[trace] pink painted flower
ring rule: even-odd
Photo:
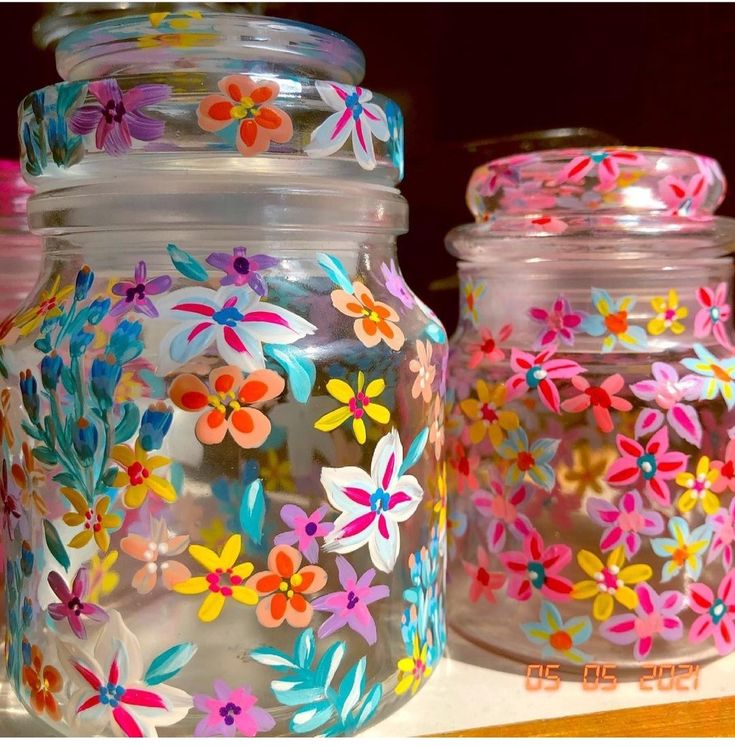
[[[735,649],[735,570],[730,570],[720,582],[716,595],[709,587],[702,583],[694,583],[689,586],[689,607],[696,613],[700,615],[692,624],[689,633],[689,641],[693,643],[700,643],[713,635],[717,651],[722,655],[726,655]]]
[[[671,505],[670,491],[667,483],[675,478],[678,473],[685,470],[688,458],[684,453],[669,451],[669,440],[667,428],[665,426],[653,434],[645,446],[621,434],[617,435],[616,442],[621,456],[612,464],[605,477],[611,486],[631,485],[642,479],[645,485],[644,491],[648,498],[664,506]]]
[[[564,296],[560,295],[553,304],[550,310],[536,307],[529,309],[529,317],[539,323],[542,327],[535,344],[538,350],[557,343],[566,343],[570,345],[574,344],[574,333],[583,321],[584,316],[582,312],[574,311]]]
[[[599,183],[599,189],[604,192],[615,188],[619,176],[621,166],[644,166],[647,160],[640,154],[630,151],[615,150],[609,151],[602,150],[587,153],[574,158],[562,168],[559,178],[560,183],[567,182],[580,183],[596,166]]]
[[[529,220],[529,223],[531,230],[535,230],[541,233],[554,234],[560,234],[566,231],[569,227],[568,223],[556,217],[549,215],[542,215]]]
[[[473,453],[467,454],[462,443],[457,441],[454,446],[454,454],[448,458],[449,465],[456,477],[457,483],[457,490],[460,494],[466,489],[475,490],[480,486],[476,474],[480,461],[479,455]]]
[[[509,338],[512,333],[512,326],[508,324],[501,327],[496,340],[490,329],[486,328],[479,329],[482,342],[469,343],[466,347],[469,357],[468,365],[470,369],[474,369],[483,362],[490,363],[497,362],[505,358],[505,353],[497,344],[503,342]]]
[[[508,530],[517,539],[522,540],[532,532],[532,525],[530,521],[520,510],[529,503],[532,495],[530,488],[525,485],[521,485],[513,490],[509,496],[506,495],[507,488],[497,481],[491,481],[491,493],[480,489],[472,497],[472,501],[480,514],[490,518],[487,534],[488,546],[491,552],[498,553],[504,549]]]
[[[575,413],[583,411],[591,407],[596,422],[600,430],[605,433],[611,432],[614,428],[610,410],[626,412],[632,410],[632,404],[616,394],[624,387],[624,378],[619,374],[613,374],[605,379],[599,386],[590,385],[587,379],[581,376],[575,376],[571,377],[571,384],[581,393],[561,403],[563,411]]]
[[[683,638],[684,626],[678,616],[686,604],[686,597],[678,591],[664,591],[659,596],[649,584],[644,582],[636,585],[635,590],[639,602],[634,613],[626,613],[614,616],[601,623],[599,631],[602,636],[616,645],[628,645],[635,642],[634,655],[637,661],[644,660],[651,653],[655,635],[667,641],[675,641]]]
[[[627,559],[632,558],[639,550],[642,542],[641,535],[654,536],[661,534],[664,528],[663,519],[657,511],[644,510],[640,494],[636,489],[625,493],[621,498],[617,507],[607,501],[597,498],[589,498],[586,503],[587,510],[593,522],[606,528],[600,540],[600,551],[607,552],[619,546],[623,546]]]
[[[515,374],[509,378],[506,384],[510,399],[515,399],[523,395],[530,390],[538,390],[540,401],[551,411],[560,415],[560,394],[553,380],[569,379],[586,371],[580,365],[569,359],[553,359],[556,346],[550,346],[534,356],[514,348],[511,352],[510,365]]]
[[[246,737],[256,737],[258,733],[270,731],[275,725],[275,719],[265,710],[256,706],[257,700],[249,687],[232,688],[222,680],[215,680],[213,684],[214,690],[214,697],[202,694],[194,696],[193,701],[195,708],[207,715],[196,724],[194,733],[195,737],[207,737],[218,735],[229,737],[240,735]]]
[[[278,534],[273,541],[274,545],[298,545],[298,549],[307,559],[311,563],[316,563],[319,553],[318,539],[327,536],[334,528],[334,523],[322,521],[330,506],[323,505],[308,515],[299,506],[288,504],[282,507],[280,513],[281,519],[291,530]]]
[[[417,357],[409,362],[409,368],[415,375],[411,392],[414,399],[423,398],[425,403],[430,403],[433,391],[432,387],[436,374],[436,366],[431,362],[432,356],[432,343],[429,341],[416,340],[416,351]]]
[[[692,216],[697,214],[700,206],[706,196],[706,176],[700,173],[691,177],[688,182],[674,175],[669,175],[660,180],[658,187],[659,195],[668,208],[668,214],[675,216]]]
[[[731,316],[731,306],[727,303],[729,295],[727,283],[721,281],[714,290],[707,287],[700,287],[697,291],[696,297],[702,308],[697,312],[694,322],[694,333],[697,338],[705,338],[711,335],[723,346],[729,349],[733,347],[727,331],[728,327],[727,323]]]
[[[666,420],[675,432],[686,441],[698,447],[701,445],[702,429],[697,411],[692,405],[682,404],[686,401],[696,401],[700,396],[702,385],[702,378],[692,375],[686,375],[680,378],[678,372],[671,365],[661,362],[654,362],[652,366],[653,379],[643,380],[631,385],[631,391],[640,399],[647,402],[655,402],[666,414]],[[636,437],[638,438],[659,428],[663,422],[663,416],[646,407],[641,413],[636,424]]]
[[[48,612],[52,619],[58,622],[66,620],[75,636],[80,639],[85,639],[88,635],[82,618],[88,618],[93,621],[102,623],[108,621],[108,614],[100,606],[83,600],[87,595],[89,588],[87,568],[83,567],[77,571],[70,588],[58,572],[52,570],[48,576],[48,584],[60,602],[48,604]]]
[[[566,545],[554,545],[544,548],[543,540],[538,532],[533,531],[524,538],[522,551],[508,551],[499,555],[499,559],[510,574],[507,593],[511,598],[523,601],[530,599],[534,588],[544,596],[554,601],[567,601],[573,585],[570,580],[557,574],[571,561],[572,555],[571,548]]]
[[[463,568],[471,580],[469,592],[469,597],[473,604],[483,597],[492,604],[496,602],[494,591],[501,589],[505,581],[504,573],[490,571],[490,558],[482,545],[477,545],[477,565],[472,564],[467,561],[463,561]]]
[[[733,543],[735,539],[735,497],[730,501],[729,508],[721,508],[715,513],[707,517],[706,522],[711,527],[713,534],[707,558],[707,565],[721,555],[723,568],[727,571],[732,567],[734,558],[733,549]]]
[[[722,493],[726,489],[735,493],[735,438],[733,438],[734,433],[731,431],[727,434],[731,437],[726,448],[724,461],[716,460],[712,460],[712,468],[718,470],[720,475],[715,481],[713,485],[713,490],[718,493]]]
[[[377,571],[371,567],[359,577],[350,563],[344,558],[338,556],[335,560],[338,568],[339,580],[343,590],[322,596],[313,602],[313,609],[332,614],[320,627],[318,633],[319,638],[327,637],[346,625],[358,634],[371,646],[377,642],[377,632],[375,622],[368,608],[370,604],[389,596],[390,590],[387,585],[371,586]]]

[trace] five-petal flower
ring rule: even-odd
[[[723,359],[718,359],[706,348],[697,342],[693,347],[696,358],[686,358],[681,361],[682,365],[702,377],[701,397],[708,400],[714,399],[720,393],[727,404],[728,411],[735,405],[735,357]]]
[[[598,385],[591,385],[586,378],[579,376],[572,376],[571,383],[580,394],[568,399],[561,403],[561,408],[566,412],[580,412],[591,407],[597,425],[602,432],[607,433],[611,432],[614,428],[610,410],[626,412],[632,410],[632,404],[617,394],[624,386],[624,378],[619,374],[612,374]]]
[[[586,642],[592,636],[592,625],[589,616],[577,616],[564,622],[558,608],[552,603],[544,600],[541,605],[539,622],[522,623],[521,628],[530,642],[543,645],[542,656],[550,658],[564,659],[576,664],[584,663],[590,659],[589,655],[580,650],[577,646]]]
[[[371,348],[377,345],[382,341],[390,348],[396,351],[400,350],[405,341],[405,336],[397,324],[399,317],[396,311],[390,306],[382,302],[375,301],[372,292],[362,283],[356,280],[353,284],[353,293],[348,293],[341,288],[334,289],[331,294],[332,303],[335,308],[347,316],[355,319],[353,327],[356,336],[365,347]]]
[[[718,652],[723,656],[735,650],[735,569],[729,571],[720,582],[716,595],[707,585],[700,583],[694,583],[689,586],[689,608],[700,616],[690,626],[689,637],[690,642],[697,644],[712,636]]]
[[[48,576],[48,582],[51,589],[60,601],[49,604],[47,610],[52,619],[58,622],[66,620],[75,636],[80,639],[85,639],[87,635],[86,629],[82,618],[86,617],[93,621],[102,623],[108,621],[108,615],[101,607],[84,599],[88,595],[89,585],[88,573],[84,566],[77,571],[70,588],[64,579],[55,571],[51,571]]]
[[[702,557],[709,546],[712,532],[711,526],[706,523],[692,530],[687,522],[682,516],[674,516],[669,519],[668,526],[670,536],[657,538],[650,541],[652,548],[657,556],[670,559],[663,565],[661,580],[666,583],[676,576],[683,570],[688,577],[694,580],[699,580],[703,567]]]

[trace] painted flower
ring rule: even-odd
[[[356,440],[363,445],[366,441],[366,433],[365,418],[367,417],[383,425],[390,421],[390,411],[384,406],[374,401],[385,391],[385,380],[381,378],[375,379],[365,385],[365,374],[359,370],[357,378],[357,388],[353,389],[347,382],[339,379],[330,379],[326,385],[327,392],[343,405],[325,414],[314,423],[315,428],[323,432],[331,432],[348,420],[352,419],[352,427]]]
[[[503,573],[490,571],[490,557],[482,545],[477,544],[477,565],[473,564],[465,560],[461,560],[463,567],[470,580],[469,597],[471,602],[475,603],[484,597],[489,603],[496,603],[494,592],[502,588],[505,582],[505,577]]]
[[[373,295],[367,287],[357,280],[353,285],[353,293],[351,294],[340,288],[333,290],[331,296],[333,306],[339,311],[349,317],[356,318],[353,326],[355,334],[365,347],[371,348],[377,345],[382,341],[390,348],[396,351],[400,350],[405,341],[404,334],[396,323],[400,320],[398,314],[388,305],[374,300]]]
[[[45,472],[37,467],[32,450],[27,442],[22,443],[22,464],[14,464],[10,469],[15,482],[20,489],[20,499],[23,506],[28,507],[32,504],[42,516],[47,514],[47,506],[40,492],[45,484],[46,479]],[[12,449],[12,444],[7,445]]]
[[[150,536],[146,537],[132,533],[121,540],[120,546],[123,552],[144,564],[134,575],[131,582],[134,589],[140,594],[148,594],[154,589],[160,572],[163,586],[170,591],[179,583],[188,580],[191,575],[188,569],[181,563],[170,558],[180,555],[189,545],[189,535],[176,535],[168,530],[165,520],[154,517],[151,521]]]
[[[190,555],[207,570],[207,576],[190,578],[175,585],[173,590],[178,593],[192,595],[207,593],[198,613],[199,619],[204,622],[212,622],[218,618],[224,607],[226,599],[230,598],[241,604],[254,606],[257,602],[257,593],[245,582],[253,572],[253,564],[249,562],[237,563],[242,547],[242,540],[240,534],[234,534],[228,539],[219,555],[208,548],[200,545],[190,545],[189,550]]]
[[[116,734],[129,737],[157,737],[157,727],[174,725],[185,717],[192,705],[191,697],[181,690],[165,684],[148,685],[144,681],[143,658],[138,640],[125,626],[119,613],[112,610],[109,623],[102,629],[91,657],[76,648],[59,644],[60,658],[75,685],[70,694],[68,709],[72,720],[82,722],[84,731],[99,732],[109,726]]]
[[[734,432],[732,430],[728,432],[729,440],[725,450],[725,454],[724,461],[718,460],[712,461],[712,468],[717,469],[720,474],[715,483],[714,491],[719,493],[727,489],[732,492],[735,492],[735,438],[733,438]]]
[[[420,340],[416,340],[416,347],[417,357],[409,362],[409,369],[417,376],[414,380],[411,392],[414,399],[423,398],[424,402],[429,403],[432,396],[432,385],[434,381],[436,373],[436,366],[431,363],[432,353],[432,344],[429,340],[425,343]]]
[[[19,314],[15,323],[23,336],[27,335],[35,329],[47,318],[52,319],[61,315],[64,301],[74,292],[75,285],[67,285],[62,288],[60,276],[56,275],[49,286],[41,290],[39,302],[33,307]]]
[[[577,556],[578,564],[591,579],[576,582],[571,592],[571,598],[580,600],[594,597],[593,608],[593,615],[596,620],[605,621],[611,616],[615,600],[629,609],[634,609],[639,602],[636,592],[631,586],[650,579],[653,573],[650,566],[643,564],[635,564],[624,567],[625,558],[623,546],[617,546],[609,555],[605,564],[597,556],[587,550],[580,550]]]
[[[218,87],[222,94],[209,95],[203,98],[197,108],[197,119],[200,127],[207,132],[218,132],[231,127],[235,130],[235,144],[240,154],[246,157],[255,156],[268,150],[272,141],[283,144],[289,142],[293,136],[293,127],[291,119],[287,113],[272,103],[279,97],[280,89],[278,82],[271,80],[255,81],[246,74],[236,74],[223,77],[218,82]]]
[[[443,452],[445,440],[445,410],[441,396],[436,396],[431,407],[429,421],[429,442],[434,445],[435,459],[440,459]]]
[[[201,287],[182,288],[167,295],[165,302],[165,315],[181,322],[170,330],[162,339],[158,375],[165,375],[180,365],[203,353],[214,342],[220,356],[226,363],[247,371],[265,369],[265,362],[262,343],[290,344],[316,331],[316,327],[297,315],[273,304],[263,302],[247,287],[225,286],[217,290]]]
[[[700,344],[696,343],[692,346],[697,358],[686,358],[681,361],[682,365],[703,378],[701,398],[709,400],[715,399],[719,393],[726,402],[728,410],[732,409],[735,404],[735,357],[720,359],[716,357]]]
[[[708,586],[701,583],[694,583],[689,586],[689,608],[700,616],[692,623],[689,633],[689,641],[696,644],[702,642],[712,635],[718,652],[722,655],[726,655],[735,649],[735,570],[730,570],[720,582],[716,595]]]
[[[396,267],[394,259],[390,259],[390,267],[384,262],[381,263],[381,271],[384,277],[386,290],[395,298],[400,301],[405,308],[412,309],[415,304],[414,296],[408,287],[400,272]]]
[[[48,582],[51,589],[59,601],[48,605],[48,612],[51,618],[58,622],[66,620],[75,636],[80,639],[85,639],[88,635],[82,618],[87,618],[95,622],[102,623],[107,622],[108,614],[98,605],[85,600],[88,594],[89,586],[89,576],[86,568],[82,567],[77,571],[70,588],[62,576],[55,571],[51,571],[48,575]]]
[[[471,452],[468,454],[463,444],[459,441],[455,441],[454,445],[453,452],[448,459],[448,463],[456,479],[458,492],[462,493],[465,489],[476,490],[479,486],[476,472],[480,463],[480,455]]]
[[[402,473],[404,455],[398,432],[394,429],[379,440],[373,453],[370,474],[358,467],[322,468],[321,481],[331,505],[341,513],[335,522],[335,528],[325,539],[325,550],[342,554],[352,552],[367,544],[373,564],[380,570],[387,573],[395,566],[400,547],[399,523],[406,521],[415,513],[423,496],[423,490],[414,476]]]
[[[571,377],[571,383],[579,394],[561,403],[561,408],[566,412],[581,412],[591,407],[593,415],[599,429],[605,433],[611,432],[614,427],[610,410],[629,412],[632,408],[632,404],[617,394],[625,385],[623,377],[619,374],[613,374],[602,381],[598,386],[590,385],[587,379],[581,376],[575,376]]]
[[[176,491],[168,480],[155,474],[155,471],[170,464],[171,460],[166,457],[149,455],[142,447],[137,440],[134,449],[127,444],[118,444],[111,449],[111,457],[121,468],[114,479],[113,486],[119,488],[125,488],[122,498],[124,506],[129,509],[135,509],[140,507],[148,496],[149,492],[167,502],[172,504],[176,499]]]
[[[574,311],[564,296],[560,295],[549,310],[537,307],[530,308],[528,313],[530,318],[540,324],[541,328],[535,344],[536,349],[542,349],[551,345],[562,344],[574,345],[574,333],[580,326],[584,318],[584,313],[578,311]]]
[[[659,595],[648,583],[638,583],[634,590],[639,602],[634,613],[626,613],[614,616],[603,622],[599,628],[600,634],[615,645],[628,645],[635,642],[634,655],[637,662],[647,658],[652,649],[654,637],[659,636],[668,642],[680,640],[684,632],[684,627],[678,616],[686,605],[686,596],[675,590],[664,591]]]
[[[510,399],[515,399],[522,396],[528,392],[536,390],[542,403],[552,412],[560,415],[560,397],[558,389],[554,381],[569,379],[586,371],[579,364],[569,359],[553,358],[556,349],[553,345],[535,355],[529,354],[513,348],[511,352],[510,365],[515,374],[508,379],[506,385]]]
[[[524,537],[522,551],[505,551],[498,556],[500,561],[509,573],[507,595],[522,602],[531,598],[534,588],[550,600],[567,601],[572,588],[572,581],[558,574],[571,562],[572,553],[569,546],[560,544],[545,547],[541,535],[534,530]]]
[[[271,433],[271,423],[267,416],[252,405],[261,405],[279,397],[285,388],[285,381],[280,375],[269,369],[254,370],[245,378],[238,367],[230,365],[212,369],[209,374],[209,387],[198,377],[189,373],[178,375],[170,385],[169,396],[176,406],[187,412],[202,412],[195,427],[196,437],[202,444],[221,444],[228,432],[236,443],[243,449],[257,448],[263,444]]]
[[[93,539],[103,552],[107,551],[110,543],[109,530],[119,528],[122,523],[122,519],[119,515],[109,512],[110,496],[103,496],[99,498],[93,507],[89,505],[84,497],[77,491],[71,488],[62,487],[60,492],[65,496],[75,510],[64,514],[62,519],[66,525],[72,527],[81,527],[80,531],[69,541],[68,546],[78,549],[83,548]]]
[[[277,450],[269,450],[266,455],[265,463],[261,463],[260,472],[260,477],[267,492],[281,492],[293,493],[296,489],[292,474],[292,470],[290,461],[279,456]]]
[[[604,192],[614,189],[621,174],[620,166],[642,166],[646,164],[646,159],[640,154],[629,151],[593,151],[574,158],[563,167],[559,176],[559,182],[566,182],[579,183],[596,167],[600,190]]]
[[[517,413],[504,408],[507,398],[507,390],[505,385],[501,382],[495,384],[491,389],[483,379],[478,379],[475,383],[477,398],[468,398],[460,401],[460,408],[469,421],[469,435],[471,443],[478,444],[486,438],[497,448],[507,436],[508,432],[520,427],[520,423]]]
[[[706,514],[713,514],[719,509],[720,505],[715,489],[719,471],[710,465],[710,459],[706,456],[701,456],[698,462],[695,473],[683,472],[678,474],[676,478],[676,484],[686,489],[677,500],[677,507],[683,514],[692,510],[699,503]]]
[[[286,545],[276,545],[269,553],[267,562],[269,570],[256,573],[247,582],[247,588],[261,600],[257,602],[256,615],[262,626],[269,628],[279,627],[285,620],[293,628],[304,628],[310,624],[313,616],[313,607],[306,597],[323,589],[327,582],[327,574],[321,567],[314,565],[301,566],[302,554],[294,548]]]
[[[401,695],[407,693],[409,688],[414,695],[422,683],[431,676],[433,668],[428,664],[429,648],[427,641],[421,645],[418,635],[414,634],[413,638],[411,655],[397,661],[398,675],[398,683],[395,688],[396,694]]]
[[[697,214],[702,203],[706,197],[707,193],[706,187],[707,183],[704,175],[699,173],[692,176],[687,183],[679,177],[670,174],[661,179],[658,185],[659,195],[668,208],[667,214],[677,216],[692,216]]]
[[[115,283],[110,290],[112,294],[122,298],[109,309],[109,316],[118,317],[130,311],[135,311],[152,318],[158,317],[158,311],[150,297],[166,292],[173,285],[170,276],[163,275],[151,280],[147,280],[147,270],[145,261],[140,261],[135,268],[133,281],[124,281]]]
[[[115,79],[106,79],[90,82],[87,89],[99,103],[78,108],[69,119],[69,126],[72,132],[79,135],[85,135],[95,131],[95,144],[98,150],[105,150],[108,154],[116,156],[126,153],[132,146],[133,139],[149,142],[159,139],[163,134],[165,125],[163,121],[154,119],[142,113],[140,109],[165,101],[170,97],[172,90],[170,86],[158,84],[144,84],[136,86],[123,93]]]
[[[330,508],[326,505],[322,505],[310,514],[307,515],[305,511],[295,504],[286,504],[281,508],[280,515],[282,520],[291,530],[277,534],[273,539],[274,545],[297,545],[299,550],[311,564],[318,560],[319,550],[318,539],[327,536],[334,528],[333,523],[323,521],[324,517]]]
[[[686,467],[688,457],[680,452],[669,451],[668,429],[664,426],[651,436],[645,447],[639,443],[619,433],[616,438],[616,444],[621,455],[609,468],[606,479],[613,486],[631,485],[642,479],[645,485],[644,491],[648,498],[664,507],[671,504],[670,490],[667,483]]]
[[[473,494],[472,499],[473,505],[482,516],[490,517],[487,533],[487,543],[491,552],[498,553],[504,548],[508,530],[517,540],[522,540],[529,535],[532,530],[531,521],[520,511],[531,502],[532,493],[528,486],[520,485],[507,495],[507,489],[500,483],[496,481],[491,481],[491,492],[480,490]]]
[[[727,571],[733,566],[733,543],[735,539],[735,498],[733,498],[727,509],[721,508],[715,513],[707,518],[707,522],[712,532],[712,538],[706,562],[709,564],[722,554],[723,568]]]
[[[359,577],[352,566],[345,558],[337,557],[336,561],[340,582],[343,590],[325,595],[314,601],[313,608],[321,612],[331,613],[330,617],[322,623],[317,634],[321,638],[328,637],[346,625],[358,634],[370,645],[377,643],[377,632],[375,623],[368,605],[390,596],[390,588],[386,585],[371,586],[376,574],[376,569],[369,569]]]
[[[91,558],[89,568],[89,588],[88,597],[89,601],[96,604],[100,601],[101,597],[107,596],[113,592],[117,587],[119,583],[119,573],[113,569],[119,555],[118,551],[113,550],[102,559],[99,555],[95,555]]]
[[[479,330],[481,342],[472,342],[466,345],[465,348],[469,357],[467,366],[471,369],[477,368],[482,363],[493,363],[505,359],[505,352],[499,347],[498,343],[502,343],[508,339],[512,333],[512,326],[508,324],[502,327],[499,331],[496,340],[490,329],[484,327]]]
[[[628,317],[635,305],[635,298],[631,296],[626,296],[615,302],[604,289],[592,288],[592,302],[599,313],[594,315],[588,315],[583,322],[582,327],[584,331],[593,336],[604,336],[602,352],[612,352],[617,341],[625,348],[632,350],[645,350],[647,345],[646,333],[641,327],[628,324]]]
[[[0,474],[0,501],[2,504],[2,523],[11,541],[15,536],[15,529],[21,517],[20,506],[16,497],[10,493],[9,488],[7,470],[7,461],[3,459]]]
[[[529,445],[528,436],[522,427],[509,432],[507,439],[497,447],[497,454],[511,463],[506,474],[506,483],[512,486],[518,485],[526,477],[545,490],[549,491],[553,488],[555,481],[555,473],[550,463],[553,459],[561,442],[560,440],[547,438],[538,439]]]
[[[310,157],[323,157],[331,155],[339,151],[351,135],[352,149],[359,164],[363,169],[372,170],[377,166],[372,137],[384,142],[389,140],[390,134],[385,113],[379,106],[371,102],[372,92],[360,86],[356,87],[340,83],[316,80],[315,87],[321,98],[334,113],[327,117],[323,123],[312,132],[310,144],[304,149]]]
[[[572,450],[573,465],[561,472],[561,479],[569,485],[571,492],[581,496],[589,492],[601,493],[603,489],[603,478],[609,461],[606,455],[598,452],[593,452],[586,440]]]
[[[44,666],[42,650],[38,646],[32,645],[30,653],[30,660],[23,668],[22,673],[23,681],[30,691],[30,703],[35,713],[41,716],[45,714],[54,721],[59,721],[62,715],[56,697],[62,691],[64,682],[62,676],[56,667],[49,665]]]
[[[236,736],[255,737],[260,733],[267,732],[274,728],[275,721],[268,711],[256,706],[258,700],[249,687],[232,688],[222,680],[218,679],[213,682],[214,697],[202,694],[193,696],[194,707],[206,715],[197,724],[194,731],[195,737],[209,737],[217,735],[231,738]]]
[[[478,328],[479,319],[477,303],[484,295],[487,289],[484,283],[479,282],[475,283],[471,280],[467,280],[462,287],[462,294],[461,317],[471,322],[474,327]]]
[[[686,576],[694,580],[699,580],[703,567],[702,557],[709,546],[712,532],[711,526],[706,523],[692,530],[686,520],[680,516],[675,516],[669,519],[668,526],[670,537],[664,537],[651,540],[651,546],[657,556],[670,559],[662,566],[662,582],[666,583],[678,575],[683,569]]]
[[[696,296],[701,307],[695,316],[694,329],[695,337],[705,338],[713,334],[718,343],[729,350],[733,347],[728,334],[728,322],[731,316],[731,307],[727,301],[729,296],[727,283],[722,282],[714,289],[703,287],[698,288]]]
[[[233,285],[239,287],[247,285],[259,296],[264,296],[268,293],[266,283],[260,272],[278,265],[278,259],[268,255],[258,254],[247,256],[247,247],[239,246],[232,249],[232,254],[224,253],[212,253],[205,259],[208,264],[223,271],[225,275],[220,281],[221,286]]]
[[[592,624],[588,616],[580,616],[572,618],[564,622],[558,608],[552,603],[544,600],[541,605],[539,621],[522,624],[521,628],[530,642],[543,646],[541,655],[546,658],[559,659],[570,661],[576,664],[584,663],[590,659],[589,655],[580,650],[577,646],[585,643],[592,635]]]
[[[651,298],[651,305],[656,314],[656,316],[648,322],[647,327],[649,334],[656,336],[660,335],[669,330],[674,334],[679,335],[685,331],[685,327],[680,320],[685,319],[688,315],[688,310],[685,306],[680,306],[678,296],[676,290],[670,289],[666,298],[658,296]]]
[[[653,379],[642,380],[630,386],[632,392],[640,399],[647,402],[655,402],[666,414],[666,421],[680,437],[696,446],[701,446],[702,429],[697,411],[693,406],[682,403],[688,401],[695,401],[699,399],[703,380],[693,374],[680,377],[674,366],[661,362],[654,362],[651,367]],[[651,417],[652,426],[660,425],[660,420]]]
[[[606,528],[600,540],[600,551],[606,552],[622,546],[628,559],[632,558],[640,549],[642,541],[641,536],[656,536],[663,532],[664,526],[661,514],[656,511],[644,509],[640,493],[635,489],[622,494],[617,507],[610,502],[597,498],[588,498],[586,502],[587,512],[594,523]]]

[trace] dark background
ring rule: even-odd
[[[654,145],[686,149],[717,157],[727,174],[735,173],[735,7],[728,4],[402,4],[322,4],[264,3],[266,14],[323,25],[348,36],[362,48],[367,60],[366,86],[394,98],[402,107],[406,120],[406,177],[401,187],[411,206],[411,231],[399,241],[400,262],[411,286],[453,328],[456,318],[456,289],[437,290],[435,281],[453,275],[455,262],[443,249],[443,237],[450,228],[471,218],[464,204],[464,187],[473,167],[493,156],[503,155],[527,144],[513,135],[550,128],[583,127],[599,129],[630,145]],[[45,6],[4,3],[0,63],[5,71],[0,92],[0,156],[16,156],[15,108],[27,91],[58,80],[51,54],[34,48],[30,30]],[[720,212],[735,215],[735,196],[729,195]],[[501,142],[479,148],[475,142],[499,138]]]

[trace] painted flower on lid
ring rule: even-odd
[[[563,166],[559,175],[559,182],[566,182],[579,183],[593,171],[596,170],[599,189],[604,192],[614,189],[621,174],[621,167],[642,167],[646,165],[647,161],[642,155],[631,151],[617,150],[602,150],[598,151],[591,151],[583,155],[577,156]]]
[[[704,174],[699,173],[692,176],[686,181],[680,177],[670,174],[661,179],[658,188],[660,196],[668,208],[668,215],[685,216],[696,216],[707,194],[707,182]]]

